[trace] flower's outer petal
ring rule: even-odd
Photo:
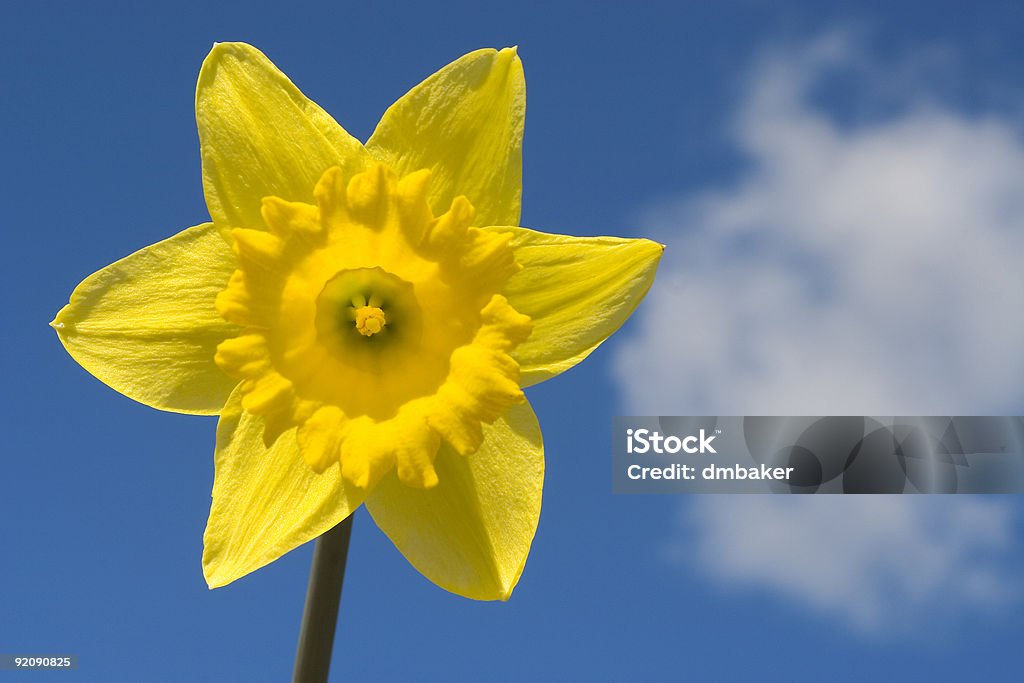
[[[139,402],[158,409],[191,414],[217,414],[238,381],[228,377],[213,363],[217,344],[237,333],[238,327],[224,321],[214,308],[214,301],[236,267],[234,254],[210,223],[189,228],[168,239],[142,249],[87,277],[73,292],[69,301],[51,323],[69,354],[90,373],[114,389]]]
[[[340,166],[347,176],[363,170],[369,158],[363,146],[317,105],[304,96],[288,78],[256,48],[243,43],[217,43],[201,67],[196,93],[196,116],[200,139],[204,190],[211,217],[222,231],[237,227],[260,229],[265,228],[260,209],[262,197],[269,196],[314,204],[313,189],[327,167]]]
[[[496,227],[487,229],[513,233],[512,244],[517,262],[524,268],[510,278],[503,293],[514,308],[532,319],[534,327],[532,335],[512,353],[521,366],[521,386],[530,386],[556,375],[580,362],[626,321],[651,286],[664,246],[645,239],[628,239],[609,237],[578,237],[550,234],[514,227]]]
[[[343,483],[339,467],[330,467],[319,475],[307,464],[299,450],[294,428],[281,435],[269,449],[263,444],[263,419],[244,411],[241,406],[241,390],[236,390],[231,395],[221,414],[217,432],[213,497],[210,516],[204,537],[203,567],[206,580],[211,588],[225,585],[277,559],[286,553],[332,528],[352,513],[362,501],[364,493]]]
[[[412,89],[387,110],[367,144],[367,150],[376,158],[386,162],[402,176],[421,169],[431,169],[430,205],[436,216],[446,212],[456,196],[465,195],[476,209],[476,225],[519,225],[522,167],[522,144],[525,109],[525,84],[522,66],[514,48],[477,50],[451,63]]]
[[[434,463],[440,483],[429,489],[415,489],[401,484],[394,473],[384,477],[365,502],[376,523],[417,570],[442,588],[469,598],[484,600],[507,600],[521,575],[538,522],[543,482],[544,462],[541,435],[536,417],[527,403],[516,405],[492,425],[484,425],[484,443],[473,455],[461,456],[443,444]]]

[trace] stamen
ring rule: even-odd
[[[355,310],[355,317],[356,329],[361,335],[369,337],[378,333],[383,329],[386,324],[386,319],[383,310],[375,306],[361,306]]]

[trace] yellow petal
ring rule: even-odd
[[[365,503],[376,523],[417,570],[442,588],[466,597],[483,600],[508,599],[520,576],[538,523],[543,482],[544,462],[540,429],[532,409],[525,403],[516,405],[492,425],[484,425],[485,439],[478,452],[464,458],[447,446],[442,446],[435,461],[438,484],[430,489],[414,489],[400,483],[394,472],[382,479]]]
[[[204,539],[203,568],[210,588],[225,585],[277,559],[289,551],[327,531],[351,514],[362,501],[362,493],[342,483],[339,467],[329,467],[321,474],[315,473],[300,455],[294,428],[282,434],[269,449],[264,446],[262,419],[245,412],[241,409],[241,391],[237,390],[229,398],[218,423],[212,508]]]
[[[331,166],[341,166],[348,175],[362,170],[368,159],[365,149],[324,111],[306,97],[258,49],[243,43],[220,43],[215,45],[203,64],[197,85],[196,112],[201,148],[204,192],[211,217],[221,230],[238,227],[261,229],[265,227],[260,211],[262,198],[269,196],[315,204],[312,191],[324,171]]]
[[[168,239],[145,248],[87,277],[72,293],[69,304],[63,307],[52,323],[69,354],[89,372],[114,389],[146,405],[163,410],[195,414],[217,414],[237,381],[228,377],[213,362],[218,343],[237,334],[239,328],[223,320],[214,307],[214,300],[235,269],[235,255],[210,223],[187,229]]]
[[[516,260],[524,268],[509,279],[503,293],[514,308],[533,319],[533,334],[511,354],[521,365],[521,386],[529,386],[554,376],[580,362],[625,322],[651,286],[664,246],[648,240],[605,237],[576,237],[543,233],[523,228],[501,227],[492,230],[513,233],[512,243]]]
[[[457,195],[466,195],[477,211],[477,225],[518,225],[520,213],[522,164],[521,157],[525,103],[525,84],[521,62],[513,47],[498,51],[490,49],[477,50],[451,63],[412,89],[387,110],[367,144],[367,150],[376,158],[386,162],[402,176],[421,169],[431,170],[430,204],[436,216],[445,213]]]

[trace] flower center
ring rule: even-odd
[[[316,327],[318,342],[343,363],[357,362],[364,367],[377,363],[384,357],[392,361],[404,350],[415,348],[422,338],[422,307],[416,295],[413,284],[379,267],[341,270],[325,283],[316,299]]]
[[[432,462],[443,441],[463,456],[473,453],[482,441],[481,423],[493,422],[513,404],[525,399],[518,384],[519,366],[509,353],[531,333],[530,318],[517,313],[501,293],[509,277],[518,271],[507,233],[472,226],[474,209],[464,197],[454,199],[448,211],[435,217],[429,203],[430,172],[420,171],[400,179],[382,163],[346,179],[337,168],[326,171],[314,190],[317,205],[264,198],[262,215],[268,230],[239,228],[232,231],[239,267],[216,302],[224,318],[244,326],[242,334],[219,345],[215,361],[225,372],[242,380],[243,409],[265,418],[264,439],[268,445],[294,426],[301,456],[318,472],[340,461],[343,477],[356,486],[369,487],[392,468],[407,485],[426,487],[438,481]]]
[[[356,328],[359,333],[364,336],[370,337],[382,331],[387,322],[384,312],[380,307],[365,305],[354,309],[355,321]]]

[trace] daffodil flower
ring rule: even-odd
[[[521,389],[554,376],[581,361],[624,322],[649,288],[663,247],[647,240],[567,237],[519,228],[525,88],[521,63],[514,49],[473,51],[428,78],[389,108],[365,146],[351,136],[252,46],[217,43],[200,69],[196,98],[204,192],[212,219],[124,258],[83,280],[52,324],[72,358],[110,387],[151,407],[182,413],[218,416],[212,508],[204,540],[203,571],[211,588],[227,584],[332,528],[364,503],[377,524],[419,571],[446,590],[477,599],[507,599],[521,574],[538,523],[544,468],[541,432]]]

